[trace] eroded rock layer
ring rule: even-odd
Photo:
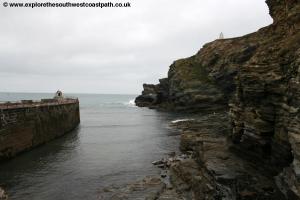
[[[237,38],[217,40],[207,44],[195,55],[189,58],[176,61],[171,65],[167,78],[161,79],[159,85],[151,85],[145,84],[143,94],[136,98],[136,105],[168,110],[214,113],[225,111],[228,116],[228,125],[230,131],[222,133],[222,141],[224,136],[232,140],[224,146],[223,153],[228,150],[230,158],[238,159],[242,163],[253,163],[260,168],[257,173],[263,174],[267,172],[271,186],[274,176],[278,188],[286,199],[299,199],[300,195],[300,74],[300,0],[266,0],[271,15],[274,21],[271,25],[251,34]],[[196,144],[196,149],[202,147],[196,140],[198,136],[183,134],[182,142],[188,141],[184,147],[189,148]],[[225,119],[218,118],[205,122],[211,124]],[[210,130],[209,137],[220,132],[219,130]],[[204,151],[204,156],[197,156],[198,163],[205,162],[200,160],[207,155]],[[200,166],[200,170],[207,170],[207,165]],[[197,129],[196,133],[202,135],[204,131]],[[250,190],[244,187],[245,191]],[[191,149],[196,152],[195,148]]]

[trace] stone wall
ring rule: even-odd
[[[13,157],[19,153],[33,148],[71,131],[76,128],[80,121],[79,104],[78,100],[64,101],[50,104],[41,102],[40,104],[27,104],[23,106],[10,106],[0,108],[0,161]]]

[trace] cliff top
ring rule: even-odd
[[[296,16],[299,14],[300,2],[299,0],[266,0],[266,2],[269,8],[269,12],[274,21],[274,23],[276,23],[283,20],[287,20],[288,18]]]

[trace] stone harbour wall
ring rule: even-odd
[[[80,122],[79,101],[76,99],[65,99],[67,100],[53,101],[42,101],[39,103],[32,103],[6,104],[0,106],[0,161],[11,158],[22,152],[33,148],[65,134],[77,127]]]

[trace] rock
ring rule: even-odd
[[[190,155],[182,154],[181,155],[169,157],[170,158],[164,158],[160,160],[156,161],[154,161],[151,163],[159,168],[164,169],[169,168],[172,164],[172,163],[184,160],[185,159],[187,159],[191,157]]]
[[[165,184],[163,183],[159,177],[154,177],[156,176],[150,177],[152,176],[148,177],[147,177],[140,181],[136,181],[125,185],[123,186],[110,186],[99,191],[98,199],[112,200],[131,199],[142,199],[153,200],[157,199],[159,195],[163,192],[165,188]]]
[[[215,113],[217,114],[208,116],[202,115],[203,121],[200,117],[195,124],[195,126],[191,125],[190,129],[194,131],[182,131],[186,138],[186,144],[180,143],[184,145],[190,144],[193,152],[193,158],[189,157],[172,163],[170,167],[170,178],[175,188],[183,193],[187,198],[192,197],[197,200],[208,199],[250,199],[256,197],[260,197],[257,199],[275,199],[280,200],[285,198],[277,187],[272,175],[265,173],[265,170],[259,168],[252,163],[236,155],[230,148],[232,144],[227,138],[231,127],[227,127],[228,134],[223,134],[217,131],[222,127],[226,120],[217,120],[227,113]],[[207,126],[207,119],[214,121],[214,126]],[[184,151],[187,147],[182,148]]]
[[[171,125],[183,130],[181,138],[181,151],[191,151],[196,164],[186,159],[170,163],[176,178],[182,180],[178,187],[189,191],[188,197],[206,196],[210,199],[219,198],[224,199],[300,199],[300,81],[300,0],[266,0],[273,20],[272,24],[255,32],[242,37],[227,39],[217,40],[207,44],[194,56],[176,61],[171,65],[166,79],[162,79],[158,85],[144,85],[144,90],[141,96],[137,97],[138,105],[160,109],[199,113],[199,120],[181,122]],[[202,182],[197,181],[194,177],[202,177]],[[276,184],[273,180],[276,176]]]
[[[99,191],[98,199],[105,200],[122,200],[127,199],[134,200],[138,200],[142,199],[147,200],[166,200],[170,199],[175,200],[184,200],[184,198],[178,193],[173,188],[162,181],[159,177],[154,176],[150,176],[143,179],[144,180],[137,181],[127,184],[123,186],[110,186]]]
[[[167,176],[166,172],[162,172],[160,176],[162,177],[160,178],[166,178]]]
[[[155,166],[159,167],[157,168],[165,169],[167,167],[166,164],[160,164]]]
[[[185,198],[181,196],[181,195],[176,192],[177,191],[171,188],[164,190],[160,195],[157,200],[185,200]]]
[[[153,161],[152,164],[155,165],[159,165],[164,164],[163,160],[159,160],[157,161]]]
[[[143,85],[144,91],[143,89],[142,95],[138,96],[135,100],[135,104],[140,107],[155,107],[160,104],[167,101],[167,95],[168,97],[167,91],[166,91],[168,87],[168,83],[167,79],[161,79],[159,84],[158,85],[146,84]]]

